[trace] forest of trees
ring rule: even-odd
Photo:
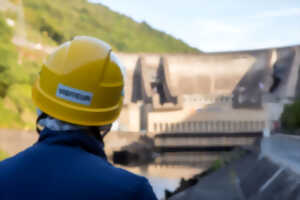
[[[167,53],[199,53],[199,50],[192,48],[183,42],[165,33],[155,30],[149,26],[146,22],[138,23],[134,21],[130,18],[112,11],[108,8],[99,4],[93,4],[89,3],[85,0],[68,0],[64,1],[58,0],[27,0],[23,2],[25,9],[25,16],[28,27],[31,32],[31,39],[37,39],[37,32],[41,34],[43,38],[39,38],[43,41],[53,42],[59,44],[64,41],[68,40],[77,35],[88,35],[98,37],[112,45],[115,50],[125,52],[144,52]]]
[[[0,12],[0,127],[15,127],[13,128],[22,127],[33,127],[33,124],[28,122],[32,120],[30,119],[29,114],[35,112],[34,108],[31,102],[31,86],[39,70],[39,66],[35,63],[28,61],[23,64],[27,67],[24,67],[18,64],[18,53],[16,48],[11,41],[13,36],[13,30],[6,24],[4,16]]]

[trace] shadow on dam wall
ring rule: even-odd
[[[257,109],[262,108],[262,101],[263,89],[269,84],[265,82],[268,80],[272,74],[272,69],[280,73],[281,82],[280,85],[286,85],[288,80],[293,62],[295,58],[295,49],[291,47],[292,48],[284,48],[276,50],[277,60],[272,67],[270,62],[271,58],[271,51],[254,52],[250,53],[252,55],[256,58],[255,63],[251,66],[247,72],[242,78],[233,91],[233,108],[248,108]]]
[[[265,84],[266,77],[270,72],[270,66],[271,51],[265,51],[260,53],[254,52],[250,54],[255,57],[255,62],[249,69],[236,86],[233,91],[233,100],[232,104],[233,108],[254,108],[258,109],[262,108],[262,91],[260,85]]]

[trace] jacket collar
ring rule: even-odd
[[[47,128],[45,128],[40,132],[40,136],[38,142],[38,143],[53,144],[57,144],[69,146],[79,146],[86,151],[99,156],[105,159],[106,161],[106,156],[103,149],[104,148],[104,144],[91,136],[87,134],[82,130],[70,131],[54,131]]]

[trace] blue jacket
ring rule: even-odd
[[[11,158],[0,162],[0,199],[3,200],[33,200],[37,199],[42,200],[114,200],[136,200],[155,200],[156,198],[151,187],[146,179],[140,176],[135,175],[119,168],[112,166],[106,159],[103,149],[103,144],[90,136],[82,132],[56,132],[46,129],[41,132],[39,141],[31,147]]]

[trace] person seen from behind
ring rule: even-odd
[[[34,145],[13,157],[0,162],[0,200],[18,200],[22,199],[39,200],[122,200],[153,200],[157,199],[147,179],[115,167],[107,161],[103,148],[103,137],[110,131],[112,124],[118,117],[122,109],[124,96],[124,78],[125,70],[112,50],[109,45],[98,39],[86,36],[79,36],[70,41],[63,44],[53,53],[47,59],[32,89],[32,98],[34,103],[38,108],[37,129],[39,133],[39,139]]]

